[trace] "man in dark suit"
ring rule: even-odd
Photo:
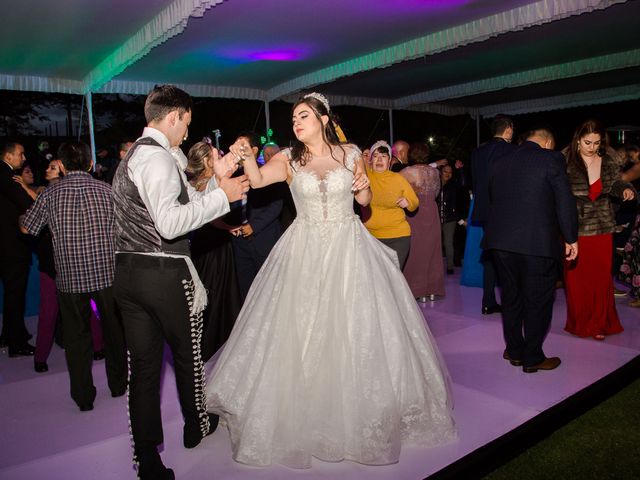
[[[231,211],[225,219],[227,224],[240,226],[231,230],[234,258],[242,303],[244,301],[252,283],[269,254],[271,250],[282,234],[282,228],[279,219],[283,206],[283,193],[289,190],[283,190],[283,184],[274,184],[261,189],[250,190],[245,201],[239,201],[231,204]],[[256,158],[259,152],[257,135],[252,132],[244,132],[236,139],[246,139],[250,145]]]
[[[24,320],[27,283],[31,260],[31,250],[27,241],[27,237],[20,232],[18,219],[31,205],[33,201],[23,188],[13,179],[15,170],[20,169],[25,162],[24,147],[17,143],[8,143],[1,149],[0,176],[0,269],[4,290],[2,344],[9,345],[9,357],[29,356],[34,354],[34,347],[27,343],[30,334],[26,330]]]
[[[484,248],[491,250],[502,289],[502,309],[503,329],[506,345],[503,357],[515,366],[522,366],[526,373],[555,369],[561,363],[558,357],[547,358],[543,352],[542,345],[551,321],[558,261],[562,260],[563,254],[570,260],[576,258],[578,251],[577,237],[578,227],[576,204],[568,183],[564,158],[560,153],[552,151],[555,144],[553,135],[546,127],[532,131],[524,142],[507,155],[495,160],[492,166],[489,187],[490,203],[488,223],[485,230]],[[566,244],[563,250],[562,238]]]
[[[514,147],[511,142],[513,135],[513,122],[508,116],[498,115],[492,120],[491,127],[493,138],[473,151],[471,156],[472,178],[472,186],[474,197],[474,207],[471,220],[475,224],[483,228],[484,234],[489,215],[489,177],[493,161],[511,152]],[[495,268],[490,253],[485,250],[482,257],[483,269],[483,295],[481,312],[486,315],[501,312],[501,307],[497,302],[495,294],[496,280]]]

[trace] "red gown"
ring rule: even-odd
[[[578,237],[578,258],[574,261],[565,263],[564,275],[567,304],[567,318],[565,330],[573,334],[583,337],[615,334],[623,331],[615,305],[612,266],[613,242],[611,233]],[[602,193],[602,183],[599,179],[589,187],[589,197],[593,201]]]

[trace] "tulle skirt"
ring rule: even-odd
[[[356,216],[336,222],[314,222],[297,218],[273,249],[254,282],[228,342],[208,366],[210,371],[206,392],[208,410],[220,415],[230,434],[234,459],[241,463],[262,466],[279,463],[296,468],[310,468],[312,457],[328,461],[350,460],[373,465],[397,463],[403,442],[434,446],[453,439],[455,434],[448,375],[431,334],[398,265],[395,253],[369,234]]]

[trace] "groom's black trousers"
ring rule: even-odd
[[[165,340],[172,351],[177,388],[185,424],[185,435],[200,436],[209,430],[209,422],[205,409],[203,367],[201,356],[202,315],[189,315],[189,303],[193,297],[193,283],[185,259],[126,253],[117,253],[114,286],[115,297],[121,312],[129,356],[130,379],[129,384],[129,412],[133,439],[135,448],[155,447],[163,442],[160,406],[160,384],[164,345]]]

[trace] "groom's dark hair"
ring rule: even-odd
[[[144,111],[146,120],[148,124],[157,121],[161,121],[166,115],[175,110],[179,112],[179,119],[186,111],[191,111],[193,103],[189,94],[173,85],[156,85],[152,91],[148,95],[145,102]]]

